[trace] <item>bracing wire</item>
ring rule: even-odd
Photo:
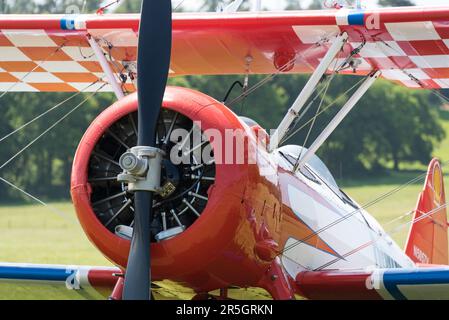
[[[295,62],[296,58],[296,57],[289,61],[281,67],[275,72],[268,75],[251,87],[245,92],[241,94],[229,102],[229,103],[226,105],[230,107],[239,102],[244,98],[245,98],[264,85],[270,81],[285,70],[286,70]]]
[[[363,205],[359,208],[347,214],[319,229],[313,232],[309,235],[284,248],[284,249],[277,254],[280,255],[289,250],[314,237],[323,232],[348,219],[356,214],[362,210],[364,210],[378,203],[402,190],[412,184],[424,178],[428,174],[425,172],[412,179],[405,183],[393,189],[388,192],[382,194],[376,198],[370,201]],[[440,165],[444,166],[449,164],[449,161],[443,163]]]
[[[186,3],[186,0],[181,0],[176,6],[173,10],[174,11],[175,11],[179,8],[184,4],[185,1]]]
[[[239,102],[267,83],[283,72],[289,69],[298,59],[302,59],[304,63],[305,63],[312,69],[314,68],[308,63],[304,57],[309,52],[313,49],[315,49],[320,46],[328,40],[328,38],[324,38],[313,46],[310,47],[304,51],[301,55],[303,57],[295,57],[288,61],[274,72],[270,74],[265,77],[241,94],[235,98],[226,105],[230,107]],[[332,34],[329,38],[333,36]]]
[[[15,129],[1,138],[0,137],[0,142],[1,142],[18,132],[22,130],[39,119],[46,115],[52,111],[59,108],[67,102],[71,100],[81,94],[86,90],[98,82],[98,81],[92,83],[85,88],[78,92],[70,96],[66,99],[57,104],[51,108],[45,111],[32,119],[19,127]]]
[[[431,92],[438,97],[447,103],[449,103],[449,98],[442,94],[439,90],[433,89],[432,88]]]
[[[278,255],[281,255],[287,251],[308,240],[316,236],[322,232],[327,230],[332,227],[346,220],[361,211],[374,205],[395,194],[410,185],[420,180],[426,176],[428,172],[426,172],[403,184],[399,186],[388,192],[383,194],[378,197],[355,210],[327,225],[315,231],[309,235],[284,248]],[[351,88],[341,95],[322,111],[323,112],[329,108],[339,99],[358,85],[363,79],[363,78]],[[437,90],[432,90],[432,93],[439,97],[444,101],[449,102],[449,98],[448,98],[443,95]],[[291,137],[305,127],[308,123],[312,121],[313,117],[310,121],[298,129],[282,141],[290,139]],[[443,166],[449,164],[449,160],[441,165]]]
[[[340,95],[332,102],[324,108],[315,116],[309,120],[304,124],[300,127],[296,129],[290,134],[282,139],[280,143],[281,144],[291,138],[300,131],[305,128],[308,124],[312,122],[314,118],[318,117],[336,104],[340,99],[344,97],[356,87],[366,79],[362,78],[355,84],[350,88]]]
[[[298,164],[301,159],[302,154],[304,149],[305,148],[309,138],[314,126],[315,122],[322,107],[324,101],[326,97],[327,92],[332,81],[335,75],[336,70],[338,61],[338,59],[335,59],[335,64],[333,69],[332,74],[327,81],[324,87],[323,96],[322,94],[321,100],[317,108],[315,115],[312,119],[310,126],[305,138],[300,152],[294,166],[294,171],[298,170],[297,169]]]
[[[327,92],[329,86],[335,75],[342,70],[344,70],[345,65],[347,65],[354,55],[358,54],[365,44],[366,43],[362,43],[358,48],[354,49],[348,57],[337,67],[338,63],[338,57],[335,58],[335,64],[333,70],[329,80],[324,89],[321,90],[311,101],[305,109],[305,110],[297,119],[294,123],[298,123],[301,118],[306,114],[308,110],[314,102],[323,91]],[[316,119],[320,115],[329,108],[337,101],[344,96],[354,88],[360,84],[364,80],[363,78],[349,89],[345,91],[342,95],[338,96],[332,103],[321,111],[320,110],[325,97],[325,92],[321,101],[315,116],[311,118],[308,122],[288,136],[286,134],[279,144],[280,145],[293,136],[301,130],[311,122],[311,126],[304,142],[303,146],[304,148],[306,144]],[[303,149],[302,149],[297,161],[298,163],[302,153]],[[294,128],[289,128],[289,132]]]
[[[71,223],[75,223],[75,220],[72,218],[70,218],[69,219],[70,215],[63,211],[58,209],[55,207],[45,202],[33,195],[9,181],[1,177],[0,176],[0,181],[17,190],[33,200],[42,205],[46,207],[67,221]]]
[[[432,88],[425,88],[428,89],[435,95],[444,101],[448,103],[449,103],[449,98],[442,94],[439,90]],[[421,81],[406,71],[402,69],[399,70],[401,71],[413,81],[415,81],[420,87],[424,88],[424,87]],[[379,41],[381,42],[391,50],[395,51],[399,54],[402,54],[397,48],[392,46],[386,42],[382,40]],[[378,47],[384,54],[388,56],[388,54],[384,51],[382,47]]]
[[[12,157],[6,162],[2,165],[0,169],[9,163],[20,154],[28,148],[40,138],[47,133],[66,118],[72,113],[81,107],[86,102],[103,88],[107,84],[104,84],[95,91],[88,96],[79,104],[72,109],[36,138]],[[47,203],[35,196],[11,182],[0,176],[0,181],[22,193],[36,202],[46,207],[63,218],[71,223],[75,223],[73,219],[68,219],[69,215],[53,206]]]
[[[436,213],[441,209],[443,209],[449,206],[449,202],[422,214],[421,216],[410,221],[408,221],[388,231],[384,234],[378,234],[376,239],[371,240],[368,242],[361,245],[338,257],[324,264],[317,268],[313,269],[314,271],[318,271],[328,267],[333,264],[354,254],[374,244],[385,236],[392,236],[408,225],[416,223],[426,218],[431,218],[432,215]],[[383,225],[387,226],[390,225],[414,213],[415,209],[404,214],[397,218],[395,218],[388,222]],[[298,261],[294,260],[286,255],[283,255],[283,257],[304,268],[310,270],[310,269],[300,264]]]
[[[319,267],[314,269],[314,271],[319,271],[324,269],[334,264],[342,259],[346,258],[370,246],[375,244],[376,242],[384,237],[384,235],[378,235],[377,238],[365,243],[354,249],[341,256],[334,259],[324,264]],[[449,202],[435,208],[415,219],[406,222],[398,226],[386,234],[391,237],[393,235],[397,233],[408,225],[412,224],[412,225],[426,218],[429,218],[436,213],[437,213],[442,209],[446,208],[449,204]]]
[[[102,89],[106,84],[104,84],[101,86],[94,92],[89,95],[81,102],[67,113],[56,121],[50,127],[45,130],[25,146],[1,165],[0,166],[0,170],[2,169],[15,159],[17,157],[30,147],[37,141],[50,131],[64,120],[74,112],[79,109],[82,105]]]

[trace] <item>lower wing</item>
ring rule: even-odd
[[[296,283],[300,294],[309,299],[384,299],[389,300],[440,299],[449,300],[449,267],[425,267],[413,269],[376,269],[371,271],[359,270],[313,271],[299,273],[296,279]],[[14,285],[15,298],[22,299],[60,299],[64,298],[75,299],[103,299],[109,297],[118,279],[117,274],[121,273],[121,269],[109,267],[74,266],[0,263],[0,292],[12,292],[9,286]]]
[[[65,298],[74,299],[103,299],[109,297],[118,279],[117,274],[121,273],[120,269],[112,267],[69,266],[63,265],[48,265],[5,263],[0,263],[0,293],[4,291],[0,296],[4,296],[7,292],[12,293],[17,296],[11,298],[24,299],[61,299]],[[13,285],[14,290],[11,290]]]
[[[377,299],[394,300],[449,300],[449,267],[443,266],[441,267],[425,267],[413,269],[376,269],[372,271],[354,270],[337,270],[333,271],[303,272],[299,273],[296,279],[296,283],[301,294],[305,297],[311,299],[344,299],[367,300]]]

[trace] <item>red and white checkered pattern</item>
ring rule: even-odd
[[[364,44],[360,52],[354,56],[360,63],[354,73],[364,75],[373,70],[382,70],[382,77],[412,88],[449,88],[449,8],[429,9],[416,8],[394,9],[386,8],[371,12],[355,13],[345,10],[272,13],[217,14],[205,13],[174,15],[172,60],[170,72],[172,76],[180,75],[241,74],[248,72],[258,74],[277,72],[280,67],[295,58],[295,65],[284,72],[293,73],[311,73],[324,56],[331,40],[338,34],[344,31],[349,34],[349,41],[338,58],[340,62],[355,49]],[[135,63],[137,54],[137,43],[138,15],[113,15],[107,16],[88,15],[75,17],[72,24],[65,18],[53,16],[0,16],[0,91],[79,91],[98,79],[105,81],[103,71],[86,39],[88,33],[97,40],[116,74],[122,71],[125,63]],[[135,90],[129,78],[124,87],[130,92]],[[101,83],[97,83],[86,91],[96,90]],[[63,24],[71,26],[72,30],[64,30]],[[109,84],[102,90],[111,91]],[[344,70],[350,74],[354,70]],[[21,82],[9,89],[17,81]]]
[[[365,42],[359,53],[355,56],[361,63],[357,71],[378,69],[382,72],[382,76],[386,79],[395,81],[412,88],[449,88],[449,15],[447,24],[435,23],[431,21],[404,22],[386,23],[382,24],[378,32],[381,36],[380,39],[365,33]],[[344,31],[348,31],[348,27],[344,27],[324,25],[314,25],[310,26],[293,26],[294,31],[303,43],[315,43],[319,40],[327,37],[331,39],[334,35]],[[349,45],[353,50],[363,45],[362,41],[354,41],[355,36],[351,33]]]
[[[6,29],[0,31],[0,91],[28,92],[49,91],[67,92],[84,91],[89,92],[96,91],[105,82],[104,73],[84,35],[80,34],[67,40],[65,33],[34,29],[18,30]],[[109,50],[105,40],[101,44],[108,59],[112,58],[115,63],[111,63],[113,70],[123,69],[122,60],[135,60],[136,44],[132,49],[133,55],[126,56],[127,51],[122,47],[117,47]],[[125,90],[134,91],[134,87],[129,80],[124,86]],[[112,91],[111,85],[107,84],[100,91]],[[108,37],[101,37],[100,39],[108,40]],[[99,83],[88,86],[95,81]]]

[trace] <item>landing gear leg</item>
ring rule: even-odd
[[[199,293],[192,298],[192,300],[229,300],[228,293],[228,288],[221,288],[218,296],[207,293]]]
[[[122,300],[123,291],[124,283],[124,278],[121,274],[118,279],[116,284],[109,298],[109,300]]]
[[[199,300],[216,300],[216,296],[214,296],[208,293],[198,293],[191,299],[192,301]]]
[[[219,299],[222,300],[228,300],[228,289],[226,288],[221,288],[220,290],[220,294]]]
[[[285,273],[281,265],[279,257],[277,257],[271,264],[264,277],[260,281],[258,285],[268,291],[274,300],[295,300],[294,290],[291,286]]]

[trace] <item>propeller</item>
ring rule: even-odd
[[[172,9],[170,0],[143,0],[142,2],[139,32],[137,65],[138,73],[138,146],[155,147],[155,135],[158,119],[169,72],[172,36]],[[126,271],[123,295],[124,300],[146,300],[150,299],[151,273],[150,268],[150,225],[153,218],[152,205],[153,193],[146,191],[135,191],[135,213],[134,228]]]

